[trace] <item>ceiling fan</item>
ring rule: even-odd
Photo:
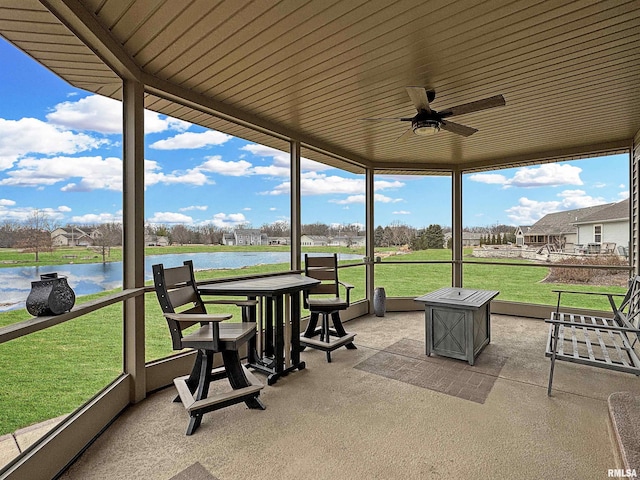
[[[441,129],[466,137],[467,137],[479,130],[449,121],[449,117],[470,113],[505,105],[505,100],[503,96],[499,95],[445,109],[438,112],[430,108],[429,104],[434,100],[436,94],[434,90],[427,90],[423,87],[413,87],[405,87],[408,94],[416,108],[418,113],[413,117],[387,118],[366,118],[361,120],[384,121],[411,121],[411,128],[397,139],[402,140],[413,134],[423,136],[435,134]]]

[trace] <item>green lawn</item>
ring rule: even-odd
[[[111,381],[122,371],[122,305],[116,304],[49,329],[0,345],[0,436],[25,426],[73,411]],[[469,264],[464,266],[464,281],[466,287],[501,290],[497,299],[554,305],[556,297],[550,290],[567,285],[542,283],[548,272],[548,268],[535,268]],[[382,264],[376,266],[376,286],[384,286],[388,296],[418,296],[451,283],[451,264],[412,265],[392,265],[390,261],[433,261],[450,260],[451,252],[447,250],[430,250],[383,258]],[[145,296],[146,318],[146,359],[150,360],[164,357],[172,353],[168,333],[154,294]],[[288,264],[256,266],[235,271],[224,270],[196,272],[197,280],[287,270]],[[340,269],[341,279],[356,286],[352,296],[355,300],[365,297],[365,266]],[[567,297],[567,305],[607,310],[607,304],[591,296]],[[25,309],[0,313],[0,327],[29,318]],[[192,247],[154,247],[149,253],[186,253],[190,251],[203,251]],[[571,285],[572,290],[625,291],[621,288]],[[77,303],[88,301],[104,294],[79,297]],[[211,312],[228,311],[229,306],[216,306]],[[336,250],[327,247],[326,252]],[[240,312],[234,312],[238,320]]]

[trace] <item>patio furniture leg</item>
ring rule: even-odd
[[[316,333],[316,327],[318,322],[319,316],[318,312],[311,312],[308,324],[303,335],[308,338],[312,338]],[[300,345],[300,351],[304,351],[307,345]]]
[[[186,433],[186,435],[192,435],[197,429],[200,425],[202,420],[203,413],[192,413],[191,415],[189,424]]]
[[[340,318],[340,313],[336,311],[332,313],[332,319],[335,331],[339,337],[347,336],[347,332],[345,331]],[[356,349],[358,348],[351,342],[344,345],[348,349]]]
[[[553,342],[553,346],[552,350],[550,370],[548,388],[548,393],[547,391],[548,396],[551,396],[552,383],[554,371],[558,339],[559,331],[559,325],[554,325]]]
[[[232,351],[223,351],[222,353],[225,369],[229,383],[234,390],[250,386],[250,383],[247,379],[244,373],[244,368],[241,364],[239,355],[237,350]],[[247,407],[251,409],[259,409],[263,410],[266,408],[257,395],[245,400]]]
[[[330,340],[329,316],[328,312],[322,312],[322,327],[320,337],[320,339],[328,343],[332,340]],[[326,354],[327,362],[331,364],[331,352],[327,349]]]
[[[202,350],[198,350],[194,361],[194,365],[190,373],[189,377],[186,381],[187,386],[188,386],[191,393],[194,393],[198,387],[200,374],[202,367],[202,361],[203,355]],[[173,402],[177,403],[181,401],[179,395],[174,398]]]

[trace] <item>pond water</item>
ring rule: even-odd
[[[31,289],[31,282],[39,279],[41,274],[57,272],[59,276],[65,276],[77,296],[90,294],[122,287],[122,262],[110,262],[108,263],[74,264],[47,266],[0,268],[0,311],[8,310],[25,307],[25,301]],[[152,280],[152,264],[163,263],[166,267],[181,266],[183,261],[189,259],[193,260],[196,270],[225,269],[235,269],[263,264],[289,263],[290,252],[214,252],[206,253],[171,254],[149,256],[145,257],[145,280]],[[361,260],[363,255],[349,254],[339,254],[339,260]]]

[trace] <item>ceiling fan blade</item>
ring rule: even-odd
[[[383,117],[379,118],[362,118],[358,120],[363,121],[410,121],[414,118],[410,117],[402,117],[392,118],[386,117]]]
[[[452,133],[467,137],[478,131],[477,129],[463,125],[448,121],[443,120],[441,123],[441,128]]]
[[[502,95],[496,95],[488,98],[452,107],[439,112],[440,115],[446,117],[465,114],[479,111],[496,107],[503,106],[507,103]]]
[[[413,136],[413,128],[410,128],[404,132],[401,136],[396,139],[396,143],[398,141],[404,141]]]
[[[427,93],[425,88],[421,87],[406,87],[406,90],[414,105],[418,111],[425,110],[430,113],[429,101],[427,97]]]

